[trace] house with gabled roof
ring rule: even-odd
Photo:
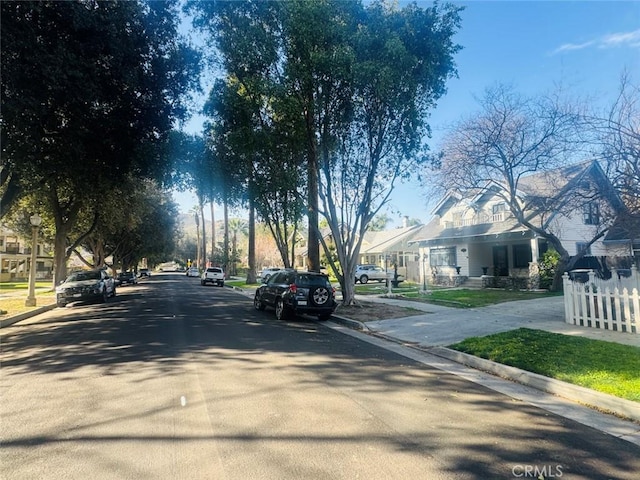
[[[507,286],[521,288],[538,288],[538,262],[549,247],[545,239],[519,221],[512,215],[502,186],[494,182],[474,192],[448,192],[433,209],[433,218],[420,233],[420,237],[412,241],[419,246],[420,259],[426,267],[422,269],[432,282],[449,285],[468,284],[472,286]],[[587,256],[608,256],[629,255],[629,249],[605,240],[604,236],[593,242],[599,231],[612,225],[618,213],[625,209],[598,162],[590,161],[522,177],[518,183],[517,197],[529,223],[553,232],[571,256],[582,252]]]
[[[369,231],[365,233],[360,250],[360,264],[375,264],[404,277],[404,279],[417,281],[419,276],[418,265],[416,259],[419,252],[419,246],[412,242],[423,225],[408,225],[405,218],[403,226],[398,228],[380,231]]]

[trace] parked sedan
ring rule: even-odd
[[[136,277],[135,273],[131,271],[126,271],[128,272],[122,272],[118,274],[118,281],[120,285],[126,284],[130,284],[134,285],[138,283],[137,277]]]
[[[93,301],[106,302],[109,297],[115,297],[116,293],[116,288],[114,279],[105,270],[99,269],[94,270],[74,272],[63,282],[56,288],[56,298],[58,307],[63,307],[69,303],[79,301]]]
[[[263,310],[268,306],[275,308],[276,317],[280,320],[302,313],[316,316],[321,320],[326,320],[330,318],[337,305],[335,298],[335,291],[326,274],[310,272],[298,272],[294,270],[281,270],[273,274],[266,283],[261,285],[257,290],[254,299],[254,309]]]
[[[200,277],[200,273],[198,268],[196,267],[190,267],[186,272],[186,276],[189,277]]]

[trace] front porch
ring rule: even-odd
[[[423,263],[423,272],[428,283],[440,286],[478,288],[496,288],[520,290],[538,290],[540,277],[538,262],[541,256],[548,248],[545,240],[537,238],[529,231],[518,231],[508,233],[461,238],[434,239],[421,242],[420,249],[420,257]]]

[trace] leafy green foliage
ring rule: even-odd
[[[63,278],[68,247],[78,243],[79,237],[71,238],[75,231],[84,221],[90,231],[96,227],[109,193],[130,176],[163,179],[166,173],[165,139],[175,120],[184,117],[187,91],[196,86],[199,56],[178,37],[177,1],[145,2],[141,0],[124,2],[73,1],[65,2],[2,2],[1,26],[3,34],[2,116],[3,130],[2,168],[3,194],[10,193],[9,200],[14,203],[21,195],[31,197],[31,203],[55,232],[55,252],[56,278]],[[10,207],[3,197],[1,214],[5,215]]]
[[[350,278],[357,262],[360,242],[369,224],[388,199],[397,181],[407,177],[425,157],[424,137],[428,136],[427,111],[445,91],[445,81],[455,73],[453,57],[459,48],[451,39],[459,27],[459,8],[449,5],[423,9],[413,4],[400,9],[385,2],[291,0],[286,2],[243,1],[239,2],[188,2],[197,26],[205,29],[217,43],[227,75],[224,86],[217,86],[211,112],[216,128],[212,130],[220,153],[231,145],[232,154],[225,154],[222,163],[232,162],[236,169],[243,169],[248,191],[263,219],[273,225],[273,235],[288,238],[286,226],[297,222],[301,214],[301,201],[304,197],[308,224],[308,263],[311,270],[320,266],[319,244],[329,248],[319,231],[319,216],[326,218],[335,244],[337,261],[347,304],[353,300]],[[287,248],[279,241],[284,263],[289,265]]]
[[[550,249],[543,254],[539,264],[540,284],[540,288],[549,289],[553,282],[556,270],[560,261],[560,255],[557,251]]]

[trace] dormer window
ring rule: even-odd
[[[586,225],[598,225],[600,222],[600,218],[599,205],[594,202],[589,202],[583,206],[583,223]]]
[[[497,203],[492,206],[492,221],[495,222],[500,222],[505,220],[506,204],[505,202],[499,202],[501,203]]]

